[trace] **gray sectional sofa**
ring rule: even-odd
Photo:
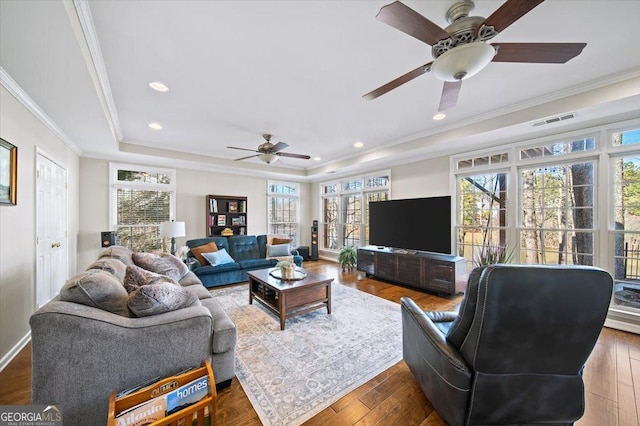
[[[179,277],[179,285],[160,282],[155,286],[139,286],[131,293],[124,293],[131,303],[134,295],[150,289],[169,287],[174,288],[181,296],[159,306],[162,313],[153,312],[159,307],[148,303],[148,297],[135,310],[145,317],[136,317],[122,305],[121,297],[107,298],[109,292],[120,294],[123,281],[130,283],[131,273],[135,270],[140,275],[156,277],[134,267],[131,250],[115,246],[104,251],[87,272],[78,275],[65,284],[58,297],[38,309],[30,319],[32,343],[32,404],[57,405],[63,413],[65,425],[106,425],[109,394],[115,390],[122,390],[153,378],[169,376],[188,368],[200,366],[204,359],[210,360],[218,388],[228,386],[235,374],[235,349],[237,336],[235,325],[218,301],[203,286],[200,280],[183,265],[176,264],[179,270],[165,270],[167,274]],[[190,305],[173,310],[172,301]],[[98,286],[97,281],[108,282]]]
[[[238,236],[224,237],[220,236],[190,240],[186,242],[187,246],[192,249],[214,242],[218,250],[225,249],[232,258],[233,262],[213,266],[209,264],[202,265],[190,251],[187,261],[193,264],[192,270],[207,288],[229,284],[248,281],[247,271],[268,268],[275,266],[278,260],[274,258],[267,258],[267,235],[248,235],[246,236]],[[292,250],[293,261],[298,266],[302,266],[303,259],[296,250]]]

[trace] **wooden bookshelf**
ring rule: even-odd
[[[230,236],[222,233],[226,229],[230,229],[233,235],[247,235],[247,197],[241,196],[215,195],[207,195],[206,198],[206,233],[207,237],[224,235]]]

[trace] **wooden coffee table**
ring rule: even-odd
[[[297,268],[308,275],[304,279],[295,281],[281,280],[268,274],[276,268],[248,271],[249,281],[249,303],[252,304],[254,298],[269,310],[279,317],[281,330],[285,330],[285,323],[286,319],[318,309],[327,307],[327,314],[331,314],[331,286],[332,278],[316,273]]]

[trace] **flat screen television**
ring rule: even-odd
[[[371,202],[369,206],[369,244],[384,247],[415,250],[451,254],[451,196],[445,196],[426,198],[405,199]]]

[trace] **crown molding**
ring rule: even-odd
[[[28,110],[36,117],[57,137],[75,153],[79,156],[82,156],[82,151],[78,145],[67,135],[62,131],[59,127],[37,104],[11,77],[1,66],[0,69],[0,84],[4,87]]]
[[[108,75],[90,10],[89,1],[85,0],[73,0],[73,9],[76,14],[83,38],[78,36],[78,41],[81,46],[81,50],[86,51],[90,57],[85,57],[91,75],[93,79],[106,116],[107,121],[117,142],[122,141],[124,137],[123,134],[109,82]]]

